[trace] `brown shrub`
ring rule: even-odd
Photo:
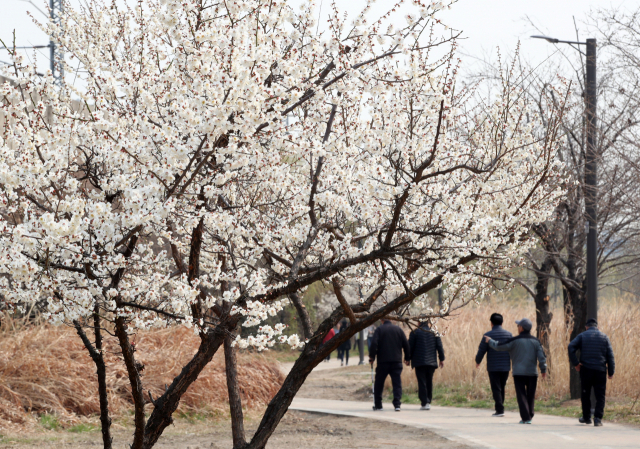
[[[62,326],[40,325],[0,333],[0,427],[11,428],[29,427],[36,421],[32,413],[55,413],[63,425],[73,424],[88,416],[99,413],[96,368],[73,328]],[[184,326],[166,329],[141,332],[132,338],[136,344],[136,357],[145,367],[142,373],[143,385],[157,399],[197,350],[200,338]],[[223,354],[220,350],[183,397],[178,412],[219,413],[226,411],[228,401]],[[249,408],[266,403],[275,395],[284,378],[276,363],[256,354],[238,354],[238,368],[243,404]],[[117,416],[131,409],[132,401],[126,371],[115,339],[107,338],[105,342],[105,352],[110,411]]]

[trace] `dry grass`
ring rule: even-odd
[[[494,311],[503,314],[505,321],[504,328],[517,335],[515,320],[527,316],[535,322],[535,314],[532,302],[516,305],[499,302],[491,302],[480,305],[472,305],[460,311],[459,315],[448,322],[443,340],[446,359],[444,369],[435,371],[434,383],[459,390],[463,385],[469,400],[491,398],[485,360],[479,369],[475,369],[475,357],[482,335],[490,329],[489,317]],[[616,361],[616,373],[613,380],[608,381],[607,396],[615,398],[637,398],[640,392],[640,304],[627,301],[617,300],[602,302],[599,314],[599,328],[609,336],[613,347]],[[569,394],[569,362],[567,352],[569,336],[565,329],[562,309],[555,309],[552,324],[549,355],[550,375],[547,381],[538,383],[538,398],[565,399]],[[417,390],[417,384],[412,370],[403,370],[403,384],[408,391]]]
[[[55,414],[57,420],[63,426],[76,424],[100,412],[97,391],[97,378],[94,366],[74,329],[62,326],[39,325],[10,331],[6,329],[0,333],[0,428],[11,429],[30,428],[37,420],[37,415],[45,413]],[[196,351],[200,338],[191,331],[180,326],[167,329],[139,333],[135,338],[138,360],[145,365],[143,380],[145,390],[150,390],[154,397],[158,397]],[[183,397],[177,413],[222,413],[226,411],[228,400],[222,350],[211,362]],[[284,379],[277,364],[256,354],[241,354],[238,358],[243,405],[249,408],[266,403],[274,396]],[[115,340],[110,338],[105,341],[110,408],[114,416],[124,416],[132,407],[129,383]]]

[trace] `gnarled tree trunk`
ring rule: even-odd
[[[205,334],[202,338],[198,351],[184,367],[179,375],[175,377],[173,381],[162,396],[154,402],[154,409],[146,423],[143,449],[149,449],[155,445],[165,428],[173,422],[172,415],[178,407],[181,398],[191,384],[196,380],[200,373],[211,360],[224,341],[226,334],[234,330],[237,323],[237,318],[230,318]]]
[[[225,337],[224,344],[225,367],[229,399],[233,446],[234,449],[240,449],[246,446],[242,406],[238,381],[237,368],[237,362],[235,349],[232,345],[233,342],[231,334]]]

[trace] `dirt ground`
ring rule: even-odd
[[[439,449],[461,449],[465,447],[424,430],[392,423],[356,418],[316,414],[292,411],[287,414],[267,445],[270,449],[291,448],[322,449],[349,448],[417,448],[426,446]],[[219,421],[214,423],[202,423],[192,424],[181,422],[167,430],[156,447],[160,449],[226,449],[232,447],[230,430],[227,422]],[[75,449],[101,447],[101,437],[98,431],[81,434],[75,434],[63,431],[49,431],[37,434],[11,438],[7,442],[0,441],[0,448],[33,449]],[[131,440],[131,431],[119,430],[114,435],[114,449],[127,449]],[[250,435],[257,425],[257,421],[249,423],[247,433]]]
[[[353,401],[369,401],[373,402],[372,393],[371,371],[370,364],[340,367],[332,361],[330,364],[321,364],[310,375],[300,390],[297,396],[305,398],[314,398],[338,400]],[[390,378],[388,378],[386,383],[390,383]],[[322,369],[330,367],[332,369]]]
[[[351,448],[411,448],[426,447],[441,449],[462,449],[466,447],[436,435],[426,430],[385,422],[352,417],[336,416],[291,411],[287,413],[267,445],[270,449],[291,448],[320,449]],[[353,366],[336,369],[319,370],[312,373],[299,393],[299,397],[315,397],[327,399],[371,401],[371,382],[369,366]],[[190,422],[178,419],[175,425],[168,428],[156,447],[160,449],[226,449],[233,446],[229,424],[225,419]],[[0,449],[78,449],[102,446],[99,430],[77,434],[62,430],[44,431],[35,434],[0,437]],[[124,449],[130,446],[132,430],[120,428],[114,431],[114,449]],[[245,424],[247,435],[251,435],[259,423],[259,415],[253,411]]]

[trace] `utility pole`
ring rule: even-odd
[[[58,48],[52,38],[50,37],[49,47],[50,51],[50,69],[54,79],[54,83],[57,87],[61,87],[64,74],[63,69],[61,65],[56,65],[56,61],[62,61],[65,55],[59,51]],[[60,25],[61,21],[61,15],[64,9],[63,0],[49,0],[51,22],[56,25]]]
[[[358,347],[359,353],[359,365],[363,365],[364,363],[364,330],[361,330],[359,333]],[[363,296],[362,293],[362,289],[360,285],[359,287],[359,294],[361,301]]]
[[[57,87],[61,87],[64,74],[62,66],[56,65],[56,61],[62,61],[65,55],[59,50],[54,41],[51,35],[49,45],[21,46],[6,50],[40,49],[49,48],[50,69],[54,79],[54,83]],[[31,4],[38,12],[39,12],[50,19],[55,25],[61,25],[61,16],[64,9],[63,0],[49,0],[50,11],[48,15],[43,11],[31,0],[21,0]],[[37,76],[43,76],[43,74],[36,72]]]
[[[585,91],[586,113],[587,143],[585,162],[585,210],[588,224],[587,247],[587,319],[597,319],[598,309],[597,227],[597,148],[596,144],[597,122],[596,49],[596,39],[586,39],[586,87]]]
[[[571,45],[575,49],[584,54],[576,45],[586,45],[585,107],[585,123],[587,139],[587,144],[585,154],[584,184],[585,202],[585,214],[588,226],[587,235],[587,261],[586,265],[587,289],[586,293],[587,305],[587,320],[591,318],[597,319],[598,309],[598,274],[597,207],[598,190],[597,185],[597,91],[596,64],[596,56],[597,50],[596,39],[587,39],[586,42],[564,41],[546,36],[530,36],[534,38],[539,38],[555,44],[562,43]]]
[[[587,320],[592,318],[597,320],[598,306],[597,217],[597,198],[598,194],[597,183],[597,112],[596,39],[588,39],[584,42],[564,41],[545,36],[530,36],[534,38],[539,38],[555,44],[562,43],[571,45],[575,49],[584,54],[577,45],[586,45],[585,102],[585,123],[587,138],[587,145],[585,153],[584,185],[585,201],[585,214],[588,226],[587,235],[587,261],[586,265],[587,285],[586,297],[587,301]],[[579,382],[579,378],[572,369],[570,378],[572,395],[574,399],[574,381]],[[593,388],[591,393],[592,415],[595,410],[595,393]],[[576,383],[577,390],[580,391],[580,383]]]

